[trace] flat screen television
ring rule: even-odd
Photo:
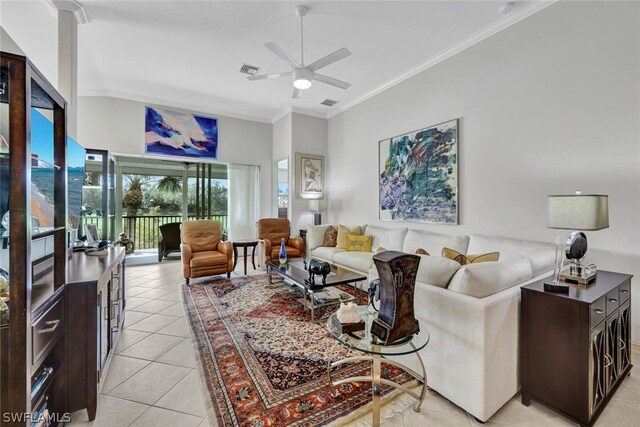
[[[31,174],[31,204],[32,216],[36,218],[41,231],[54,225],[54,193],[53,136],[53,122],[46,116],[51,115],[50,111],[31,108],[31,145],[32,149]],[[84,174],[85,149],[72,139],[68,137],[67,143],[68,185],[68,227],[73,230],[79,228],[80,213],[82,202],[82,186]],[[9,188],[9,169],[8,158],[4,157],[0,163],[0,176],[1,190],[0,205],[0,216],[8,210]],[[7,141],[10,149],[10,136],[3,135]]]

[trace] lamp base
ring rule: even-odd
[[[568,283],[578,284],[583,285],[588,285],[596,279],[597,271],[593,269],[583,267],[583,266],[577,263],[570,264],[569,270],[564,273],[561,272],[560,277],[560,281]]]

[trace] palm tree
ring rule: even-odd
[[[176,194],[181,192],[182,188],[182,182],[180,177],[174,176],[166,176],[157,182],[157,190],[160,192],[170,194]]]
[[[127,216],[135,216],[142,205],[143,201],[142,186],[146,181],[145,177],[138,175],[127,175],[125,179],[128,181],[128,187],[123,198],[124,203],[127,208]]]

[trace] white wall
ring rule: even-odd
[[[292,196],[291,205],[291,211],[292,233],[297,235],[300,229],[306,229],[309,224],[313,224],[313,218],[309,208],[309,200],[296,197],[296,188],[299,188],[301,184],[296,170],[295,157],[295,153],[300,153],[313,154],[325,156],[325,162],[326,164],[327,142],[327,120],[298,113],[292,113],[292,153],[291,170],[293,177],[291,191]],[[326,218],[325,212],[322,219]]]
[[[117,154],[144,155],[144,113],[145,103],[110,97],[78,97],[78,142],[85,147],[107,149]],[[260,166],[260,216],[269,216],[271,211],[272,131],[272,124],[232,118],[211,114],[218,118],[219,134],[219,143],[218,162],[256,165]],[[206,111],[193,112],[207,115]],[[167,107],[181,112],[180,108]]]
[[[567,194],[579,189],[587,193],[604,193],[610,196],[610,228],[588,233],[591,249],[587,257],[601,268],[635,274],[633,289],[633,336],[637,342],[640,338],[640,2],[560,2],[329,120],[328,127],[328,189],[332,223],[378,223],[378,140],[460,117],[459,168],[460,226],[442,226],[384,222],[383,226],[423,228],[452,234],[481,233],[502,235],[552,242],[555,231],[546,228],[546,195]]]

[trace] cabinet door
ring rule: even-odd
[[[620,376],[631,363],[631,313],[630,300],[620,306],[619,313],[619,325],[618,348],[619,355],[618,360],[619,364],[618,369]]]
[[[106,286],[98,295],[99,304],[98,317],[99,325],[98,330],[99,334],[98,339],[99,350],[98,354],[99,358],[98,363],[99,363],[98,367],[101,373],[105,366],[109,352],[109,324],[108,326],[109,319],[110,305]]]
[[[615,384],[619,376],[619,353],[618,349],[619,331],[619,320],[618,311],[615,311],[606,321],[606,352],[605,356],[606,362],[605,366],[606,368],[606,379],[607,393]]]
[[[605,366],[607,362],[605,358],[607,344],[606,341],[606,323],[602,321],[591,333],[590,342],[589,377],[590,382],[589,387],[589,419],[603,402],[606,391],[606,370]]]

